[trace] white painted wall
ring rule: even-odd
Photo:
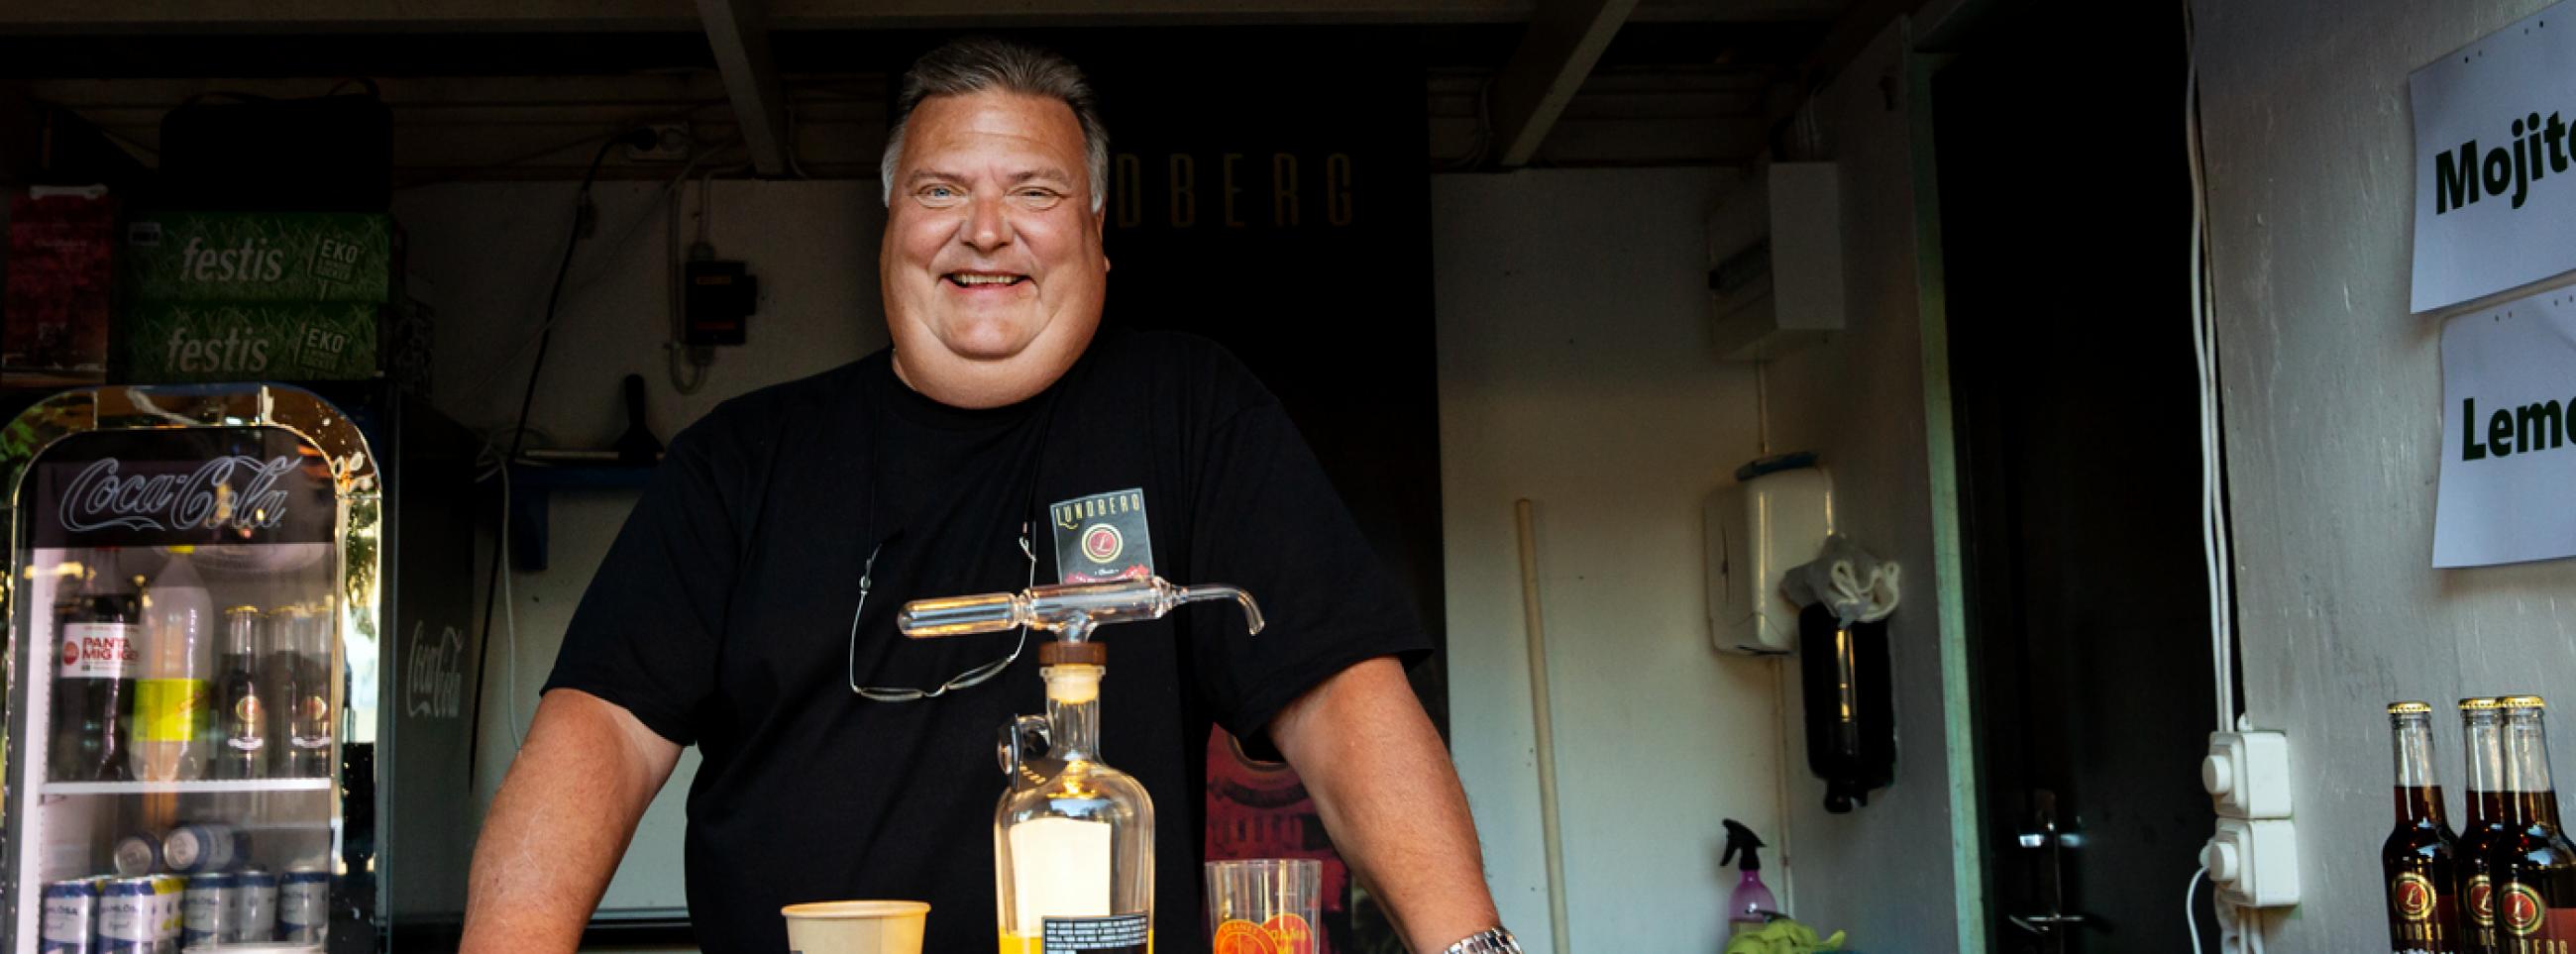
[[[874,254],[884,215],[874,181],[783,183],[718,180],[711,238],[721,256],[749,260],[761,281],[762,301],[745,347],[725,349],[699,393],[680,396],[666,378],[661,343],[667,340],[663,184],[622,182],[597,186],[598,229],[575,255],[532,418],[557,447],[604,447],[625,429],[618,381],[629,372],[646,376],[651,427],[664,441],[724,399],[761,386],[819,372],[884,346]],[[496,431],[514,422],[552,277],[570,221],[573,186],[564,182],[440,185],[400,193],[394,211],[409,233],[413,270],[434,279],[438,310],[435,404],[472,427]],[[485,686],[477,788],[487,804],[524,732],[572,611],[634,501],[631,491],[559,494],[552,509],[551,566],[543,573],[513,573],[511,593],[517,619],[515,650],[498,618]],[[646,816],[603,904],[620,908],[684,908],[682,865],[683,802],[698,759],[692,748]],[[681,224],[683,245],[695,237],[699,186],[684,186]]]
[[[1967,716],[1958,633],[1944,631],[1941,618],[1955,589],[1937,536],[1956,505],[1936,498],[1935,475],[1947,470],[1948,414],[1939,340],[1927,338],[1925,278],[1918,261],[1912,95],[1908,88],[1905,24],[1884,32],[1815,99],[1825,159],[1839,163],[1848,329],[1816,348],[1782,357],[1765,368],[1768,444],[1775,451],[1815,450],[1834,482],[1836,529],[1868,550],[1903,566],[1903,602],[1890,622],[1898,748],[1896,781],[1849,815],[1831,815],[1822,808],[1823,785],[1806,770],[1804,726],[1793,715],[1783,738],[1790,760],[1789,833],[1801,887],[1797,916],[1823,930],[1848,929],[1858,950],[1924,952],[1983,950],[1970,763],[1949,744],[1963,740]],[[1797,714],[1802,699],[1793,665],[1781,685],[1787,711]]]
[[[2344,0],[2326,17],[2313,4],[2196,0],[2207,153],[2247,708],[2257,726],[2287,730],[2293,747],[2304,903],[2292,914],[2267,919],[2270,950],[2342,954],[2385,942],[2376,850],[2390,817],[2384,701],[2562,689],[2576,673],[2568,595],[2576,592],[2576,563],[2564,561],[2453,571],[2429,570],[2442,407],[2437,320],[2407,313],[2414,163],[2406,78],[2412,70],[2547,5],[2533,0],[2425,4],[2398,0]],[[2455,814],[2463,771],[2453,733],[2436,742]],[[2561,715],[2555,762],[2568,765],[2570,729]]]
[[[1534,499],[1572,950],[1712,951],[1724,943],[1723,904],[1736,879],[1718,864],[1726,816],[1773,836],[1778,830],[1774,664],[1716,655],[1707,638],[1700,502],[1756,451],[1753,370],[1716,361],[1709,338],[1704,233],[1724,175],[1704,170],[1540,171],[1435,178],[1434,205],[1445,546],[1454,754],[1472,801],[1501,912],[1533,954],[1559,954],[1551,943],[1514,501]]]

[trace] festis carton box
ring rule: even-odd
[[[139,216],[125,226],[122,273],[125,293],[136,302],[361,302],[381,304],[395,300],[395,229],[389,216],[368,214],[202,212],[178,212]]]
[[[378,370],[379,335],[385,307],[367,303],[200,303],[140,302],[133,305],[119,335],[127,357],[123,376],[142,383],[278,380],[349,380],[373,377]]]
[[[40,187],[12,195],[9,204],[4,298],[0,296],[0,385],[69,385],[101,381],[104,377],[114,285],[113,257],[115,204],[104,188],[58,189]]]
[[[140,383],[181,383],[260,380],[291,381],[363,380],[382,375],[405,389],[423,395],[429,394],[434,314],[428,306],[408,297],[387,306],[362,303],[187,303],[148,302],[131,304],[117,328],[117,345],[123,360],[118,379]]]

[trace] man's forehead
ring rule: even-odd
[[[1079,162],[1085,151],[1084,130],[1070,107],[1058,99],[999,91],[934,96],[917,105],[906,121],[905,154],[961,148],[1013,148]]]

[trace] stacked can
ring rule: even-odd
[[[39,954],[93,954],[101,887],[89,878],[51,883],[45,886],[42,897],[42,915]]]
[[[279,897],[278,876],[253,866],[235,876],[235,913],[228,925],[231,932],[223,939],[229,943],[263,943],[276,938]]]
[[[229,939],[233,933],[232,922],[238,910],[240,890],[236,874],[211,873],[190,878],[184,897],[181,943],[183,950],[219,944]]]
[[[155,950],[164,954],[178,954],[184,921],[184,894],[188,879],[175,875],[164,874],[153,877],[156,917]]]
[[[329,875],[315,866],[300,866],[288,871],[281,880],[277,913],[277,940],[290,943],[319,944],[326,942],[329,913]]]
[[[153,874],[163,869],[163,843],[159,837],[149,832],[138,832],[121,837],[113,848],[111,857],[113,870],[118,876],[133,877]]]
[[[156,887],[151,876],[112,878],[104,888],[97,910],[97,928],[95,949],[98,954],[154,954],[158,940]]]
[[[162,857],[169,870],[186,875],[230,870],[241,860],[246,845],[238,829],[222,823],[199,822],[182,825],[171,830],[161,842]]]

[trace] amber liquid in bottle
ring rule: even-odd
[[[2400,703],[2389,708],[2394,740],[2396,825],[2382,847],[2392,951],[2396,954],[2458,954],[2456,843],[2446,821],[2440,791],[2434,777],[2430,705],[2422,703]]]
[[[2572,954],[2576,946],[2576,849],[2562,831],[2546,744],[2543,704],[2537,697],[2511,697],[2500,701],[2509,818],[2506,832],[2491,849],[2487,860],[2494,889],[2491,901],[2499,950],[2505,954]]]
[[[2469,812],[2459,836],[2456,855],[2461,932],[2459,949],[2466,954],[2495,954],[2497,949],[2493,917],[2493,882],[2488,861],[2497,842],[2505,835],[2510,812],[2505,793],[2498,710],[2493,699],[2467,699],[2459,702],[2468,770],[2467,792]]]

